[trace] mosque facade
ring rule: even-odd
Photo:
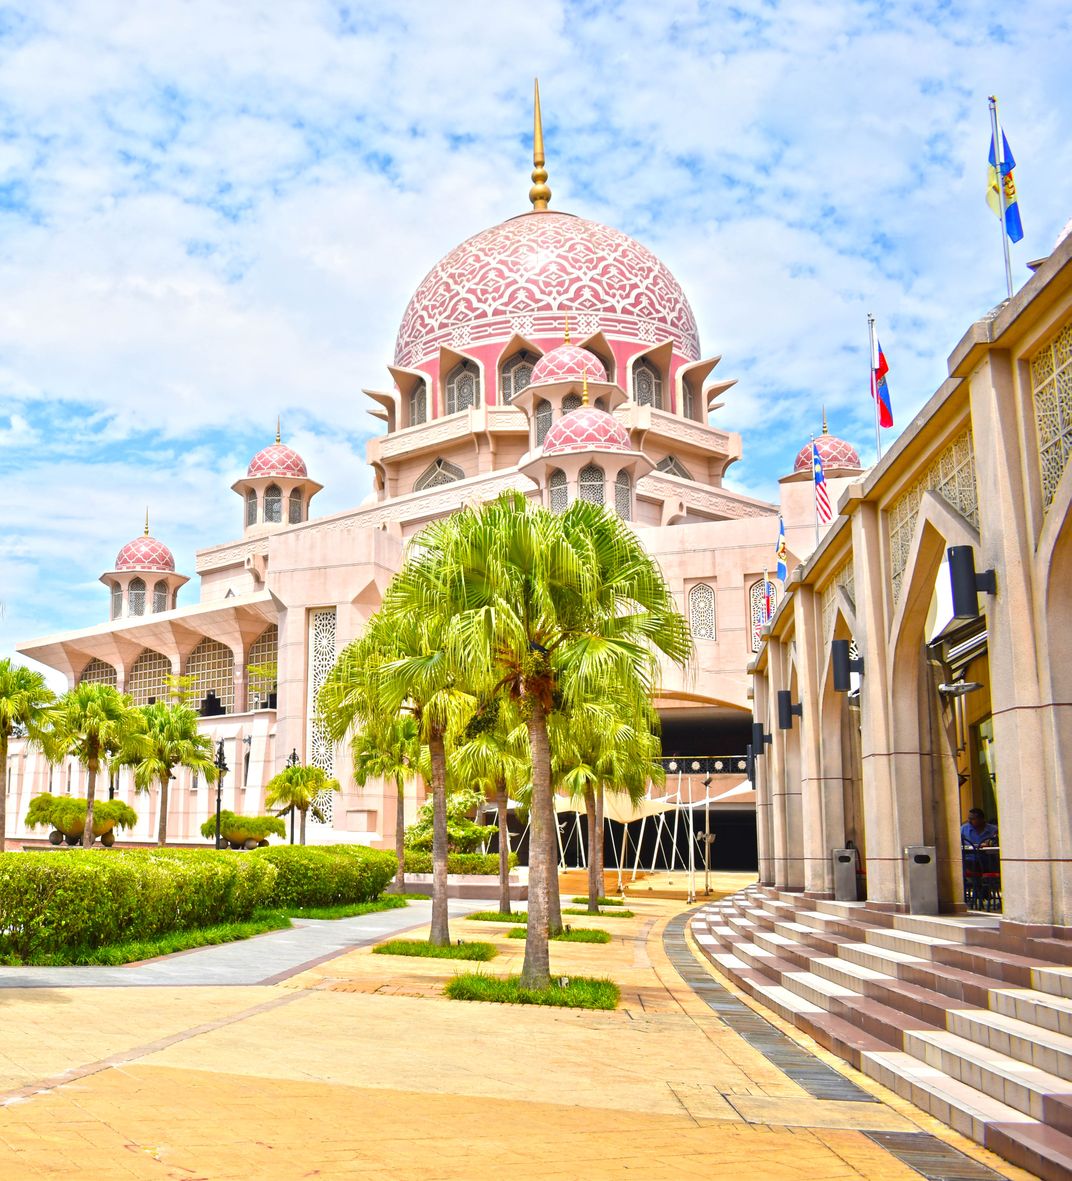
[[[363,391],[383,432],[367,444],[374,490],[366,504],[322,517],[312,505],[322,487],[278,433],[234,483],[236,535],[199,550],[191,587],[164,542],[146,532],[124,546],[102,578],[107,619],[90,627],[25,642],[18,651],[64,674],[71,686],[87,680],[115,685],[140,705],[167,698],[170,678],[182,677],[213,742],[223,741],[228,771],[222,805],[242,814],[263,812],[264,785],[292,756],[337,775],[344,791],[324,801],[328,823],[312,826],[312,840],[393,844],[394,786],[353,784],[347,752],[334,747],[316,719],[316,696],[339,651],[359,634],[403,560],[406,544],[430,521],[513,488],[558,512],[577,499],[604,505],[629,522],[664,572],[695,639],[695,657],[687,670],[666,669],[657,692],[669,786],[687,797],[741,787],[750,722],[748,663],[761,646],[761,630],[782,593],[772,573],[781,514],[792,562],[804,561],[817,542],[810,443],[781,480],[778,503],[745,496],[726,485],[725,476],[742,454],[742,437],[711,423],[735,381],[719,374],[720,356],[704,354],[689,298],[666,265],[647,248],[616,229],[550,208],[538,108],[531,210],[475,235],[443,257],[419,284],[402,317],[386,383]],[[84,794],[86,771],[74,762],[51,768],[36,752],[14,744],[9,771],[9,836],[20,836],[27,803],[40,790]],[[181,769],[170,795],[169,837],[199,841],[198,825],[215,809],[215,791]],[[855,448],[825,431],[817,440],[832,498],[862,471]],[[139,838],[155,832],[156,795],[134,797],[129,772],[122,771],[109,789],[139,810]],[[753,833],[754,795],[740,789],[723,807]]]

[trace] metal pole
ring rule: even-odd
[[[580,863],[580,868],[587,869],[586,843],[580,825],[580,811],[573,814],[575,818],[574,829],[578,845]]]
[[[810,465],[812,473],[815,540],[816,547],[818,546],[820,537],[817,496],[817,485],[815,481],[815,437],[811,435],[811,444],[810,451],[811,461]]]
[[[882,453],[880,412],[877,385],[875,377],[877,369],[877,357],[875,323],[874,315],[868,313],[870,372],[870,385],[874,404],[876,448],[876,462],[881,459]]]
[[[705,782],[705,825],[704,866],[705,877],[704,884],[704,893],[706,897],[710,894],[710,886],[709,882],[710,868],[710,805],[709,782]]]
[[[678,831],[680,818],[681,802],[681,774],[679,771],[679,777],[677,797],[677,802],[675,808],[675,817],[673,829],[673,842],[669,870],[671,873],[675,870],[676,857],[678,849]]]
[[[618,878],[618,893],[623,894],[623,862],[628,856],[628,825],[623,821],[622,856],[618,858],[617,874]]]
[[[997,109],[997,101],[995,96],[989,96],[989,103],[995,159],[997,173],[1000,214],[1000,224],[1008,297],[1011,301],[1013,294],[1013,285],[1009,244],[1006,221],[1006,207],[1004,178],[1004,146]]]
[[[223,779],[227,769],[224,751],[224,741],[221,737],[218,742],[216,758],[217,777],[215,827],[215,848],[220,849],[221,827],[222,789]]]
[[[636,852],[632,874],[631,881],[635,881],[641,854],[642,843],[646,825],[647,814],[642,816],[640,835],[637,843]]]
[[[691,903],[695,901],[695,880],[694,851],[695,836],[693,826],[693,809],[690,801],[688,824],[689,848],[689,877],[688,896],[687,901]]]

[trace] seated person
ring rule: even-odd
[[[985,845],[996,845],[998,840],[998,829],[996,825],[986,821],[983,811],[978,808],[972,808],[968,814],[968,820],[963,824],[961,829],[962,843],[966,846],[971,846],[976,849]]]

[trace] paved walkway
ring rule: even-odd
[[[724,1016],[734,1006],[709,986],[714,972],[694,958],[680,921],[681,902],[646,898],[633,904],[635,920],[571,918],[612,932],[609,945],[552,944],[555,973],[611,976],[622,988],[622,1006],[612,1013],[455,1003],[442,998],[442,983],[465,964],[374,956],[367,947],[353,947],[272,985],[125,987],[120,999],[112,987],[6,989],[0,1001],[0,1176],[88,1181],[290,1181],[313,1177],[321,1181],[681,1181],[699,1177],[721,1181],[919,1181],[920,1177],[1027,1178],[772,1020],[770,1037],[743,1037]],[[508,927],[454,918],[453,938],[492,940],[501,954],[478,970],[502,974],[518,969],[524,942],[507,938]],[[818,1068],[795,1075],[786,1066],[806,1053],[855,1085],[817,1088]],[[794,1042],[795,1056],[769,1052],[781,1036]],[[895,1152],[897,1144],[930,1149],[913,1157]]]
[[[0,968],[0,988],[134,987],[139,986],[227,986],[277,983],[312,964],[346,950],[371,945],[401,931],[425,926],[430,920],[431,902],[411,902],[404,908],[382,911],[345,920],[297,920],[291,929],[272,932],[247,940],[196,949],[138,964],[115,967],[92,966]],[[453,900],[449,901],[450,915],[459,917],[486,904]]]

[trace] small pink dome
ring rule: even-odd
[[[534,367],[530,381],[531,385],[544,384],[579,379],[587,374],[589,381],[605,383],[607,379],[606,369],[598,357],[589,351],[579,346],[571,344],[563,344],[541,357]]]
[[[129,570],[175,572],[175,561],[172,553],[166,545],[149,535],[142,535],[124,545],[117,555],[114,570],[119,571]]]
[[[862,469],[860,458],[855,448],[848,442],[830,434],[822,434],[815,439],[824,468],[824,474],[827,469]],[[812,471],[812,446],[809,442],[801,449],[796,458],[794,466],[794,473]]]
[[[301,456],[289,446],[276,442],[263,449],[254,456],[249,465],[247,473],[248,477],[280,476],[284,477],[307,478],[307,467]]]
[[[592,450],[632,452],[628,431],[611,414],[591,406],[580,408],[560,418],[549,430],[543,444],[544,455],[573,453]]]

